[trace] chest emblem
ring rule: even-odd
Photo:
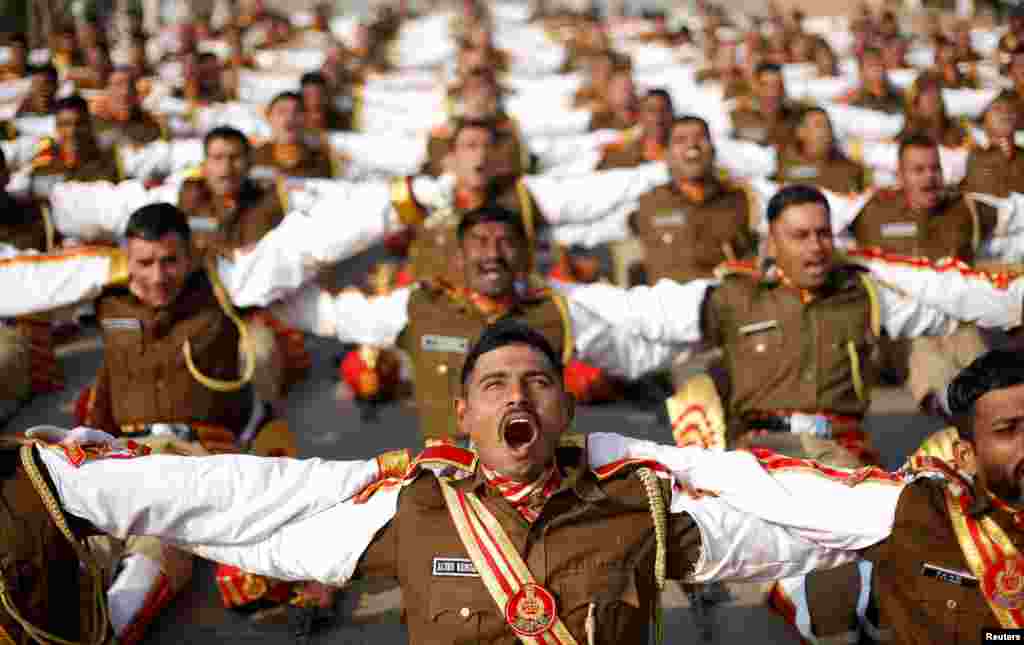
[[[985,591],[995,604],[1007,610],[1015,610],[1024,607],[1024,567],[1018,559],[1004,559],[989,568],[984,579]]]
[[[791,179],[802,180],[817,178],[819,174],[818,169],[813,166],[803,166],[796,166],[789,169],[786,176]]]
[[[510,627],[519,635],[532,637],[541,635],[549,630],[553,625],[557,616],[555,599],[549,591],[539,585],[532,583],[526,583],[508,601],[506,605],[506,620]]]

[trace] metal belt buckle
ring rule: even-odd
[[[822,415],[815,415],[799,413],[795,413],[790,416],[790,430],[794,433],[806,433],[821,438],[831,438],[831,423],[829,419]]]

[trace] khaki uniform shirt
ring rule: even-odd
[[[469,300],[451,287],[439,282],[422,283],[411,296],[408,305],[408,324],[399,337],[397,345],[411,356],[415,374],[415,393],[420,420],[421,433],[427,438],[451,438],[455,433],[454,399],[461,394],[461,374],[466,355],[479,336],[494,320],[482,312]],[[520,319],[544,335],[560,354],[572,350],[570,323],[552,294],[544,288],[527,292],[506,315]]]
[[[179,197],[180,208],[189,215],[189,222],[193,232],[193,244],[202,252],[224,251],[254,244],[280,223],[285,214],[281,199],[275,186],[249,181],[245,183],[237,206],[230,210],[214,196],[202,178],[192,178],[183,182]]]
[[[792,146],[787,146],[780,152],[777,173],[773,180],[786,184],[809,184],[841,194],[860,192],[866,188],[866,168],[835,151],[831,157],[823,161],[811,161],[806,159]]]
[[[953,256],[968,262],[972,261],[980,242],[991,233],[996,223],[995,209],[981,203],[969,202],[960,194],[948,196],[934,213],[916,213],[908,209],[904,191],[886,189],[871,199],[854,221],[852,231],[860,247],[878,247],[885,251],[904,255],[925,256],[934,260]]]
[[[61,181],[108,181],[114,183],[121,181],[122,174],[116,148],[97,148],[89,153],[84,153],[78,164],[73,167],[67,166],[61,159],[57,143],[51,139],[44,139],[40,144],[40,148],[32,162],[32,169],[30,173],[31,193],[37,197],[47,197],[54,183]]]
[[[951,522],[944,497],[945,482],[922,478],[906,488],[899,501],[892,532],[887,540],[867,550],[866,557],[875,562],[873,583],[879,604],[881,628],[892,630],[892,645],[921,645],[937,643],[979,643],[983,627],[996,628],[1000,626],[982,593],[979,584],[963,584],[925,575],[925,564],[973,576]],[[1008,512],[991,508],[986,512],[1007,534],[1017,549],[1024,548],[1024,534]]]
[[[750,83],[741,76],[730,77],[730,78],[724,82],[724,93],[723,98],[727,99],[748,96],[752,90]],[[695,79],[697,83],[714,82],[723,82],[720,74],[712,69],[705,69],[697,72]]]
[[[953,148],[964,146],[969,143],[970,138],[966,130],[957,121],[949,120],[944,127],[938,128],[932,127],[926,122],[909,119],[901,132],[897,135],[896,139],[900,140],[916,133],[924,133],[931,137],[941,146]]]
[[[746,430],[745,418],[752,414],[783,410],[862,416],[868,408],[870,387],[875,381],[870,355],[879,331],[872,328],[871,297],[860,270],[850,266],[841,265],[834,268],[822,293],[805,305],[798,290],[755,274],[738,273],[728,276],[710,295],[705,304],[703,325],[706,338],[722,347],[730,380],[729,407],[729,443]],[[862,387],[858,390],[855,372],[860,374]]]
[[[107,288],[95,302],[97,318],[103,334],[104,358],[94,389],[89,425],[116,433],[133,424],[203,422],[240,432],[244,424],[244,409],[248,401],[248,392],[221,393],[208,389],[197,381],[186,367],[183,344],[189,340],[193,362],[201,373],[217,379],[230,380],[239,378],[239,337],[237,329],[220,308],[205,272],[197,272],[190,276],[184,290],[170,306],[156,310],[143,304],[125,287]]]
[[[148,112],[138,109],[131,119],[124,122],[99,116],[94,117],[94,127],[102,147],[109,147],[120,144],[124,145],[141,146],[160,140],[168,140],[168,132],[163,122]]]
[[[601,482],[588,468],[581,448],[558,448],[556,460],[564,479],[532,526],[486,483],[480,471],[453,484],[456,489],[475,492],[498,521],[540,585],[554,594],[558,614],[577,642],[587,643],[585,624],[590,603],[595,602],[595,643],[646,643],[656,591],[653,573],[655,543],[647,496],[639,479],[627,468]],[[411,645],[425,644],[490,643],[497,645],[513,645],[519,642],[479,577],[435,575],[435,558],[466,561],[469,556],[457,533],[436,478],[427,471],[400,493],[397,514],[377,535],[357,566],[357,575],[397,578],[401,582]],[[699,557],[700,534],[689,515],[681,514],[668,518],[667,579],[683,579]]]
[[[785,146],[792,142],[795,138],[796,113],[793,109],[786,107],[774,118],[769,118],[754,106],[737,109],[731,114],[736,139],[749,141],[766,146]]]
[[[463,212],[458,207],[430,213],[421,225],[417,227],[409,251],[410,270],[414,279],[427,280],[442,277],[453,283],[461,282],[461,276],[456,275],[450,263],[458,248],[457,229]],[[518,189],[516,183],[501,182],[493,184],[487,203],[493,203],[521,215],[532,246],[536,241],[535,231],[542,218],[533,198]]]
[[[673,182],[658,187],[640,197],[637,210],[631,217],[631,222],[644,248],[648,283],[652,284],[665,277],[682,283],[697,278],[710,278],[716,266],[727,260],[747,257],[756,250],[755,236],[749,225],[750,206],[746,192],[730,185],[714,184],[703,202],[695,203],[682,193]],[[726,248],[733,254],[732,258],[726,255]]]
[[[1009,158],[997,147],[972,150],[968,157],[966,175],[961,186],[963,192],[975,192],[989,194],[1005,198],[1012,192],[1024,192],[1024,148],[1015,147],[1013,157]]]
[[[589,127],[589,131],[596,131],[608,129],[615,130],[625,130],[636,125],[636,119],[629,120],[625,119],[619,114],[608,111],[594,111],[592,115]]]
[[[316,178],[330,179],[336,176],[336,171],[330,150],[325,140],[318,142],[314,140],[291,146],[280,146],[268,141],[254,147],[252,155],[252,175],[265,179],[280,175],[291,177]]]
[[[848,97],[847,101],[850,105],[883,112],[890,114],[903,114],[905,107],[904,100],[899,91],[891,87],[889,87],[884,95],[877,95],[866,91],[862,88],[856,90]]]
[[[664,160],[665,148],[659,144],[646,144],[644,138],[637,128],[632,128],[622,133],[620,140],[606,146],[602,152],[602,158],[596,170],[606,170],[620,168],[631,168],[652,161]]]
[[[33,203],[24,203],[3,192],[0,196],[0,242],[9,244],[19,249],[44,251],[48,250],[48,237],[46,224],[38,205]]]
[[[16,607],[25,619],[35,626],[67,640],[79,641],[81,629],[91,630],[82,600],[86,597],[79,593],[79,586],[85,576],[74,550],[55,525],[40,496],[26,474],[17,448],[5,447],[0,450],[0,496],[2,500],[0,522],[0,572]],[[0,627],[12,640],[0,639],[20,645],[35,643],[6,610],[0,613]],[[47,470],[36,456],[36,464],[45,479]]]
[[[532,164],[529,152],[522,141],[515,121],[507,116],[498,120],[497,128],[499,136],[495,149],[492,163],[496,165],[495,174],[499,177],[509,177],[529,172]],[[445,161],[452,149],[452,128],[447,124],[442,124],[432,129],[427,144],[427,157],[420,172],[436,177],[445,172]]]

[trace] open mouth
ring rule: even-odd
[[[538,437],[538,427],[534,416],[527,412],[515,412],[508,415],[503,422],[500,431],[503,442],[513,451],[521,451],[529,447]]]
[[[687,150],[684,157],[687,161],[696,161],[700,160],[701,156],[701,151],[696,148],[692,148]]]

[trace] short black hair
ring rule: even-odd
[[[644,99],[653,98],[662,98],[667,104],[670,111],[674,113],[674,103],[670,93],[665,88],[652,88],[644,94]]]
[[[210,130],[205,136],[203,140],[203,145],[204,155],[208,150],[209,146],[213,140],[223,140],[239,142],[242,146],[244,151],[247,155],[251,152],[251,145],[247,137],[239,130],[230,126],[219,126]]]
[[[505,346],[516,344],[526,345],[545,355],[557,375],[558,382],[563,383],[563,366],[560,358],[551,343],[539,332],[520,320],[509,317],[501,319],[487,327],[468,352],[461,375],[461,382],[464,390],[480,356]]]
[[[820,204],[825,209],[826,214],[830,214],[830,208],[826,196],[817,188],[803,184],[795,184],[784,187],[780,190],[769,200],[766,211],[766,219],[770,224],[777,220],[785,210],[791,207],[807,204]]]
[[[157,241],[169,234],[177,234],[187,246],[191,240],[191,231],[185,213],[174,205],[166,202],[160,202],[141,207],[130,216],[124,235],[128,239],[140,239],[148,241]]]
[[[329,86],[326,78],[321,72],[311,71],[303,74],[300,79],[300,87],[304,87],[308,85],[319,85],[325,87]]]
[[[51,64],[43,64],[30,67],[28,76],[42,75],[46,76],[55,83],[58,81],[59,77],[58,72],[55,66]]]
[[[905,151],[909,148],[915,147],[924,148],[933,148],[937,149],[939,145],[937,141],[929,135],[923,132],[914,131],[907,134],[900,139],[898,150],[898,159],[902,161]]]
[[[200,53],[197,57],[197,63],[203,63],[212,60],[220,63],[220,58],[214,53],[209,51]]]
[[[710,140],[711,136],[711,130],[706,120],[701,117],[694,115],[684,115],[679,117],[678,117],[673,121],[672,130],[680,126],[690,124],[696,124],[702,127],[706,135]]]
[[[71,110],[77,111],[89,117],[90,113],[88,102],[84,98],[76,94],[57,99],[53,104],[52,113],[55,114],[62,111]]]
[[[1020,352],[1004,350],[992,350],[974,360],[970,365],[962,370],[946,388],[945,397],[945,405],[956,426],[960,437],[967,440],[973,440],[974,436],[973,418],[977,401],[991,391],[1005,389],[1024,384],[1024,359]]]
[[[27,49],[29,47],[29,43],[26,34],[20,32],[16,32],[8,35],[8,42],[10,46],[18,45]]]
[[[758,77],[765,73],[775,73],[782,74],[782,68],[779,64],[770,62],[763,62],[758,64],[755,71],[755,76]]]
[[[277,94],[268,104],[268,111],[272,109],[278,103],[285,100],[294,100],[299,104],[300,110],[305,108],[301,95],[297,92],[293,91],[285,91]]]
[[[520,214],[496,205],[487,205],[465,213],[459,222],[457,230],[457,240],[461,243],[470,229],[480,224],[492,222],[499,222],[513,229],[524,241],[526,237],[526,231]]]

